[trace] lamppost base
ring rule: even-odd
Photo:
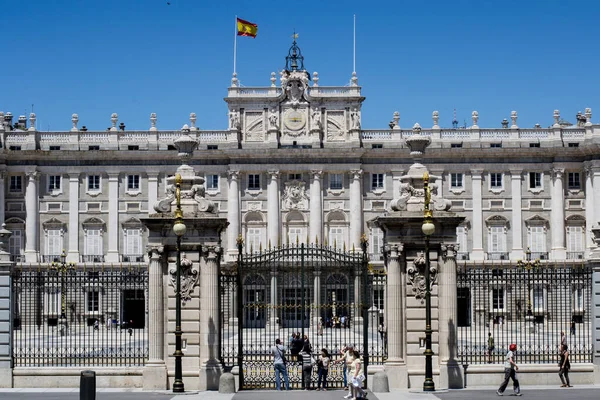
[[[433,381],[425,381],[423,385],[423,391],[426,392],[431,392],[435,391],[435,385]]]
[[[173,383],[172,390],[175,393],[181,393],[185,392],[184,385],[182,381],[177,381]]]

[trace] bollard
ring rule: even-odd
[[[95,371],[86,370],[81,372],[80,379],[80,400],[96,400],[96,376]]]

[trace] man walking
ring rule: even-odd
[[[275,345],[271,349],[272,354],[274,358],[274,367],[276,382],[276,390],[281,390],[281,375],[283,375],[286,390],[290,390],[289,383],[287,368],[287,361],[285,357],[285,350],[279,338],[275,340]]]
[[[517,379],[516,375],[516,371],[518,371],[518,365],[514,361],[515,353],[517,349],[517,345],[513,343],[509,345],[509,350],[506,355],[505,359],[504,368],[504,380],[500,387],[497,391],[497,396],[502,396],[505,390],[508,385],[510,379],[514,380],[513,381],[514,396],[521,396],[519,381]]]

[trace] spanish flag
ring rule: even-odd
[[[258,28],[256,24],[237,18],[237,31],[238,31],[237,35],[240,36],[248,36],[254,38],[256,37]]]

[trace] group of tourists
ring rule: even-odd
[[[497,391],[497,395],[503,396],[510,380],[512,379],[513,385],[514,395],[521,396],[520,385],[516,373],[519,369],[519,368],[515,361],[517,349],[517,345],[514,343],[509,345],[509,350],[505,356],[504,371],[504,379],[501,385]],[[570,364],[568,347],[564,330],[561,333],[561,342],[559,348],[559,360],[558,364],[559,370],[558,374],[561,381],[561,387],[572,387],[570,383],[569,376]],[[489,355],[494,348],[494,342],[490,332],[488,335],[488,353]]]
[[[336,364],[343,364],[343,378],[345,389],[350,390],[344,399],[366,399],[366,393],[362,387],[365,379],[363,362],[358,351],[354,350],[353,346],[345,346],[340,352],[340,356],[334,361],[326,348],[322,348],[318,356],[313,355],[312,347],[306,335],[302,336],[298,333],[293,333],[290,339],[290,359],[295,358],[302,366],[302,388],[310,391],[313,369],[317,366],[317,391],[327,391],[327,379],[330,367]],[[289,379],[287,368],[288,360],[286,356],[286,350],[278,337],[271,350],[274,362],[276,390],[282,390],[282,379],[286,390],[290,390]]]

